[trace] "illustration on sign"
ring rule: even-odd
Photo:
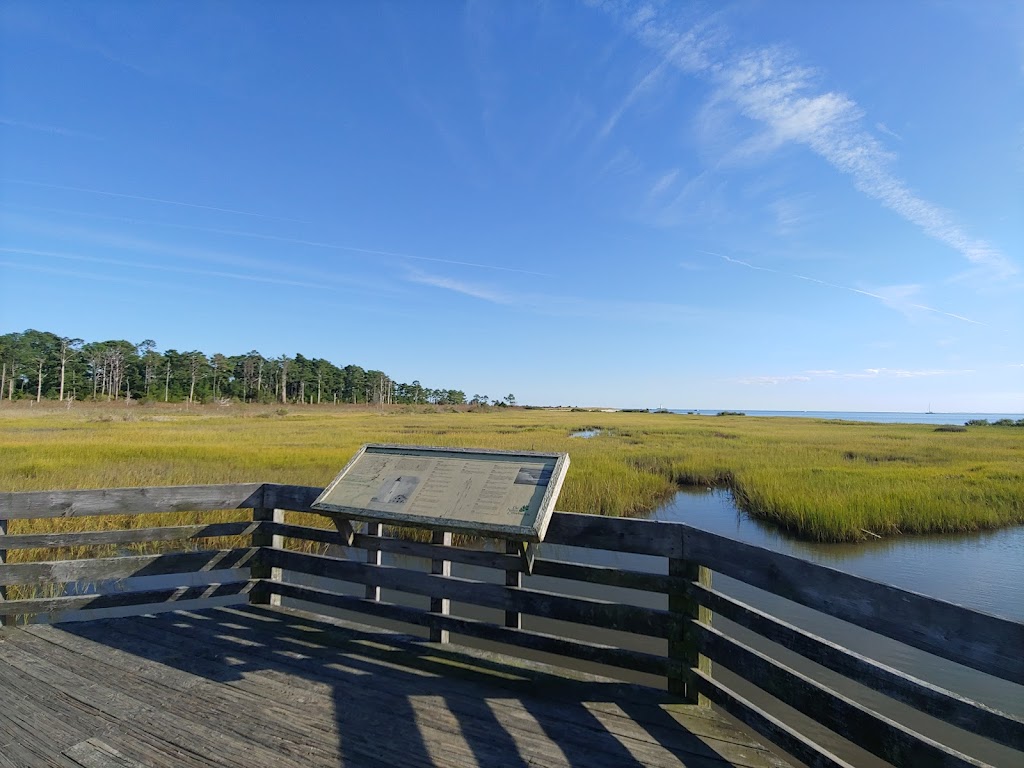
[[[461,530],[482,535],[490,533],[527,541],[539,541],[545,530],[568,465],[567,454],[552,454],[367,444],[313,503],[313,509],[359,519],[368,519],[436,529]]]

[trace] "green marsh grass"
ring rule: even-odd
[[[669,499],[681,484],[726,485],[732,490],[740,506],[752,516],[778,524],[799,537],[821,541],[856,541],[867,537],[934,532],[961,532],[1024,523],[1024,433],[1013,429],[971,428],[961,433],[936,432],[932,426],[747,417],[553,411],[536,409],[364,408],[325,406],[264,407],[256,406],[72,405],[4,404],[0,409],[0,491],[12,491],[235,482],[272,482],[324,486],[363,443],[372,442],[570,452],[571,466],[557,507],[562,510],[610,515],[641,515]],[[150,516],[12,522],[12,533],[153,525]],[[241,520],[245,512],[163,515],[160,524]],[[600,428],[600,434],[589,439],[571,438],[571,432]],[[28,551],[10,553],[11,561],[35,557]]]

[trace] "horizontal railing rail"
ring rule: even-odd
[[[933,655],[1019,685],[1024,684],[1024,625],[680,524],[563,513],[553,514],[544,543],[656,557],[657,572],[597,565],[538,556],[532,574],[546,579],[542,590],[523,571],[523,559],[508,545],[492,551],[452,543],[451,534],[435,532],[429,542],[408,539],[376,524],[322,528],[287,514],[309,511],[321,488],[272,484],[225,485],[0,494],[0,617],[106,608],[173,609],[179,601],[229,598],[267,604],[295,601],[428,628],[432,640],[446,641],[449,633],[663,677],[686,701],[717,704],[808,765],[848,764],[772,711],[726,685],[711,665],[720,666],[862,748],[895,765],[965,766],[985,764],[914,730],[728,632],[732,624],[901,703],[1016,751],[1024,751],[1024,721],[881,663],[744,602],[712,585],[712,572],[723,575]],[[9,530],[10,520],[238,509],[252,511],[245,520],[66,532]],[[21,550],[120,547],[116,556],[11,563],[11,555]],[[451,603],[476,605],[505,618],[491,621],[451,613]],[[651,637],[664,651],[636,650],[626,637]],[[133,587],[145,575],[179,579],[172,585]],[[613,631],[609,635],[563,630],[560,622]],[[8,601],[5,590],[34,588],[43,593]],[[137,555],[132,548],[149,544],[178,549]],[[409,603],[383,600],[381,590],[413,596]],[[465,567],[488,569],[491,577],[468,576]],[[226,537],[239,545],[217,549]],[[557,622],[541,625],[522,616]],[[729,622],[712,625],[716,613]],[[575,591],[572,582],[592,585]],[[451,563],[464,567],[453,576]]]
[[[263,484],[234,484],[0,493],[0,624],[11,624],[20,616],[27,620],[45,613],[60,621],[72,612],[122,608],[150,609],[173,608],[185,601],[208,601],[214,598],[237,598],[245,601],[259,580],[248,572],[258,563],[262,545],[258,538],[260,522],[251,519],[229,522],[161,525],[157,522],[143,527],[88,530],[11,533],[9,521],[32,521],[105,517],[132,518],[141,515],[217,510],[247,510],[262,504]],[[80,555],[73,559],[20,561],[23,550],[56,551],[62,553],[77,550]],[[249,546],[212,549],[198,548],[212,539],[248,541]],[[160,549],[154,553],[136,554],[146,547]],[[22,599],[10,599],[13,587],[19,591]],[[113,550],[115,554],[95,555],[99,549]],[[145,577],[159,577],[159,587]]]

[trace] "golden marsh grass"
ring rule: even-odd
[[[1024,429],[976,427],[962,433],[938,432],[930,425],[897,425],[800,419],[554,411],[496,408],[475,411],[401,406],[389,409],[292,406],[286,410],[263,406],[198,407],[122,405],[29,406],[17,403],[0,409],[0,490],[11,491],[240,482],[273,482],[325,486],[362,443],[373,442],[570,452],[572,462],[558,506],[560,510],[611,515],[641,515],[669,498],[680,484],[726,484],[749,515],[781,525],[800,537],[822,541],[859,540],[869,535],[970,531],[1024,522]],[[11,532],[151,525],[146,519],[107,518],[102,520],[14,521]],[[202,523],[241,519],[243,512],[203,514]],[[162,516],[162,524],[200,522],[198,516]],[[602,433],[591,439],[571,438],[572,431],[597,427]]]

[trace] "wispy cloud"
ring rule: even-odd
[[[711,24],[687,26],[662,18],[645,3],[604,6],[635,39],[662,55],[662,64],[707,79],[718,88],[714,98],[731,102],[742,115],[764,126],[768,144],[801,143],[852,179],[855,188],[918,227],[921,231],[958,252],[972,264],[986,267],[992,275],[1000,278],[1017,273],[1017,266],[990,244],[968,234],[946,210],[914,193],[892,170],[893,158],[864,125],[864,111],[845,94],[820,88],[820,72],[797,61],[795,55],[781,47],[763,47],[734,54],[723,42],[727,33]],[[623,110],[634,101],[627,96]],[[621,110],[612,114],[619,120]]]
[[[235,280],[292,286],[314,289],[322,289],[326,287],[323,283],[306,282],[272,276],[212,270],[152,263],[136,260],[116,259],[64,252],[4,247],[0,247],[0,253],[47,258],[112,266],[133,268],[154,271],[223,278]]]
[[[899,141],[903,141],[903,137],[899,134],[891,129],[883,122],[879,121],[874,125],[879,132],[896,139]]]
[[[553,277],[550,273],[540,272],[513,267],[424,256],[402,252],[356,246],[337,243],[233,229],[192,225],[90,213],[64,209],[23,206],[31,210],[40,210],[97,219],[215,234],[331,250],[389,257],[396,259],[420,261],[531,275],[545,277]],[[111,236],[122,242],[127,242],[122,235]],[[52,224],[47,223],[45,231],[52,232]],[[82,236],[91,236],[86,230],[79,230]],[[193,256],[204,253],[191,250]]]
[[[750,376],[734,379],[737,383],[752,385],[774,385],[790,383],[804,383],[822,379],[834,380],[839,379],[900,379],[967,375],[976,372],[972,369],[896,369],[881,367],[848,371],[826,370],[807,370],[795,374]]]
[[[983,326],[987,324],[961,315],[919,303],[910,299],[920,291],[919,285],[886,286],[869,290],[842,285],[800,274],[785,272],[777,269],[755,265],[747,261],[737,259],[715,252],[701,250],[697,252],[717,257],[727,262],[753,270],[778,274],[790,278],[804,281],[834,289],[843,290],[878,300],[886,306],[908,315],[915,311],[921,311],[945,316],[974,325]]]
[[[647,323],[670,323],[691,322],[708,316],[707,310],[678,304],[647,301],[633,301],[626,299],[608,299],[538,293],[509,291],[416,270],[410,272],[405,278],[410,282],[452,292],[497,305],[511,307],[523,312],[547,316],[593,318],[599,320],[615,319],[616,324],[628,321]]]
[[[0,267],[46,274],[50,274],[104,282],[135,285],[150,287],[160,284],[155,281],[145,281],[107,273],[88,272],[51,267],[34,264],[27,264],[10,261],[0,261]]]
[[[34,187],[52,189],[147,202],[219,212],[263,219],[301,223],[310,223],[302,220],[215,206],[125,193],[40,182],[20,179],[2,178],[0,183],[25,185]]]
[[[450,291],[495,304],[508,305],[516,303],[512,297],[488,287],[480,286],[446,277],[414,271],[409,274],[407,278],[410,282]]]
[[[5,125],[10,127],[72,138],[79,138],[94,141],[101,141],[102,137],[86,132],[75,129],[12,119],[7,117],[0,117],[0,125]]]
[[[649,192],[649,197],[656,198],[668,190],[673,184],[679,176],[680,170],[677,168],[666,173],[656,180]]]

